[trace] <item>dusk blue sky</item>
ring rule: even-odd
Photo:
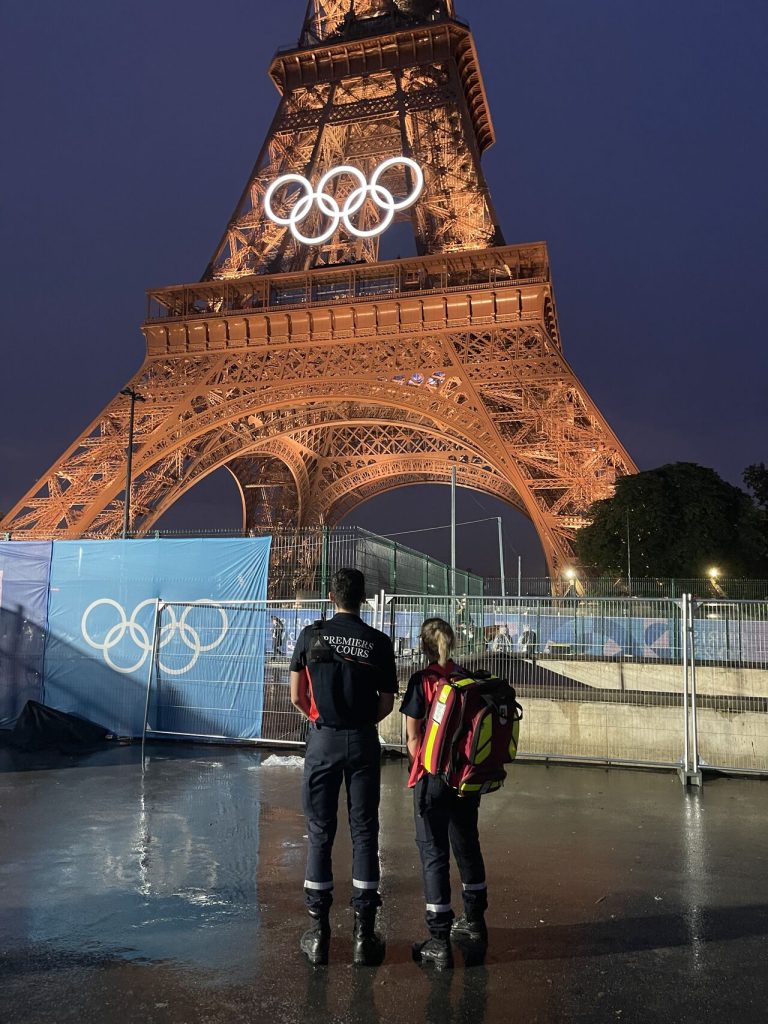
[[[681,459],[713,467],[734,484],[747,464],[767,460],[765,293],[768,286],[768,5],[762,0],[539,0],[535,3],[463,0],[457,8],[474,30],[498,138],[484,165],[508,242],[548,242],[566,357],[642,469]],[[200,279],[252,168],[279,99],[266,71],[276,48],[297,43],[305,1],[203,0],[5,0],[0,6],[2,162],[2,351],[0,359],[0,510],[9,508],[131,376],[142,360],[146,287]],[[382,533],[448,523],[448,488],[394,491],[355,513],[352,520]],[[237,526],[241,509],[235,488],[223,470],[189,494],[161,525]],[[490,498],[461,492],[459,519],[504,514],[508,562],[522,552],[526,576],[543,571],[536,535],[521,517]],[[462,529],[459,562],[495,575],[495,526]],[[448,532],[402,538],[441,557],[448,555]]]

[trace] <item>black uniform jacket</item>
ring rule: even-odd
[[[313,627],[305,627],[298,639],[290,664],[291,672],[306,672],[311,697],[310,720],[317,724],[335,728],[362,728],[376,724],[378,715],[378,700],[381,693],[398,693],[398,683],[393,646],[389,637],[364,623],[357,615],[341,611],[320,627],[321,640],[318,645]]]

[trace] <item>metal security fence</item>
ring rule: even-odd
[[[687,593],[699,600],[768,600],[768,580],[732,578],[716,576],[692,578],[591,577],[575,571],[555,580],[550,577],[533,577],[509,578],[487,577],[484,582],[484,595],[499,596],[547,597],[552,595],[588,598],[674,599],[679,601]]]
[[[512,680],[526,710],[519,747],[523,756],[675,767],[689,780],[698,781],[702,767],[768,773],[768,602],[701,601],[685,594],[680,600],[553,598],[458,600],[448,597],[392,597],[386,605],[386,624],[395,642],[402,683],[423,663],[418,648],[419,628],[425,618],[437,615],[453,623],[457,639],[456,659],[467,667],[487,669]],[[403,744],[402,725],[395,720],[387,736],[390,742]]]
[[[400,593],[446,592],[450,589],[451,568],[446,564],[396,542],[356,527],[313,527],[299,530],[263,531],[272,535],[272,553],[270,563],[270,597],[274,599],[289,599],[298,593],[302,596],[327,596],[332,576],[337,569],[353,565],[364,573],[369,592],[377,593],[383,590]],[[457,569],[455,591],[460,594],[483,595],[483,581],[480,576]]]
[[[148,678],[143,736],[254,740],[272,744],[302,744],[306,737],[306,723],[290,702],[289,681],[289,660],[302,629],[333,614],[330,602],[310,599],[278,602],[158,602],[154,628],[152,666]],[[362,618],[370,624],[379,623],[378,597],[362,610]]]
[[[768,602],[700,601],[685,594],[681,599],[487,598],[424,594],[395,596],[381,593],[364,608],[364,619],[392,636],[402,690],[423,661],[418,638],[423,620],[438,615],[452,623],[457,637],[456,660],[471,669],[484,668],[513,681],[525,710],[520,745],[520,757],[676,768],[687,782],[699,782],[703,768],[768,773]],[[147,692],[147,733],[254,739],[268,743],[301,745],[306,725],[289,700],[289,658],[301,629],[332,611],[326,602],[307,600],[224,605],[159,605],[154,640],[153,670]],[[404,750],[403,717],[397,711],[380,727],[383,743]]]
[[[691,650],[692,709],[695,727],[691,741],[696,747],[692,769],[712,767],[734,771],[768,771],[768,602],[700,601],[689,599],[688,628]]]
[[[402,682],[422,663],[417,641],[422,620],[435,614],[453,623],[457,641],[456,660],[469,669],[486,669],[511,680],[525,708],[520,747],[527,757],[554,757],[677,766],[681,758],[683,694],[682,672],[679,660],[680,608],[672,601],[646,602],[641,610],[621,601],[585,602],[579,599],[490,599],[463,601],[447,597],[438,599],[395,597],[388,606],[389,626],[395,639]]]

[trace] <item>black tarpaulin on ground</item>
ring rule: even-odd
[[[34,701],[27,701],[13,729],[0,731],[0,744],[8,745],[18,750],[33,751],[57,749],[63,753],[81,753],[101,747],[112,735],[107,729],[86,719],[54,709]]]

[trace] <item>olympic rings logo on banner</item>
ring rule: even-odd
[[[116,672],[129,675],[141,668],[152,651],[152,642],[147,630],[137,622],[140,611],[149,606],[155,607],[156,602],[152,599],[140,602],[129,619],[124,608],[116,600],[105,598],[93,602],[84,612],[81,622],[81,634],[89,646],[102,652],[106,664]],[[188,605],[179,618],[174,607],[167,605],[163,607],[163,613],[170,615],[170,621],[161,626],[158,649],[165,648],[177,634],[191,654],[186,665],[180,668],[169,667],[158,659],[159,668],[169,675],[182,675],[188,673],[197,662],[201,654],[215,649],[223,642],[229,630],[229,621],[225,610],[217,604],[203,600]],[[203,644],[199,632],[186,620],[195,607],[213,608],[220,617],[219,636],[211,643]],[[88,631],[88,620],[94,610],[102,605],[116,609],[118,621],[108,629],[100,641],[93,638]],[[139,653],[139,657],[130,666],[121,666],[115,660],[111,652],[121,644],[127,633]]]
[[[288,174],[277,179],[267,190],[264,201],[264,207],[267,217],[278,225],[289,227],[294,238],[301,243],[309,246],[322,244],[335,234],[341,223],[352,236],[363,239],[376,237],[388,229],[397,212],[407,209],[417,201],[424,188],[424,172],[414,160],[404,157],[393,157],[384,162],[376,169],[369,183],[360,169],[346,165],[333,168],[323,176],[315,189],[307,178],[297,174]],[[402,165],[412,170],[415,180],[411,194],[398,201],[388,189],[379,184],[382,175],[392,167]],[[272,202],[278,189],[297,184],[304,193],[296,202],[288,217],[282,217],[275,213]],[[369,197],[382,212],[382,219],[376,227],[366,230],[356,227],[350,219],[360,211]],[[353,178],[358,183],[342,205],[325,191],[329,183],[344,174]],[[298,229],[315,209],[330,220],[330,226],[315,237],[307,236]]]

